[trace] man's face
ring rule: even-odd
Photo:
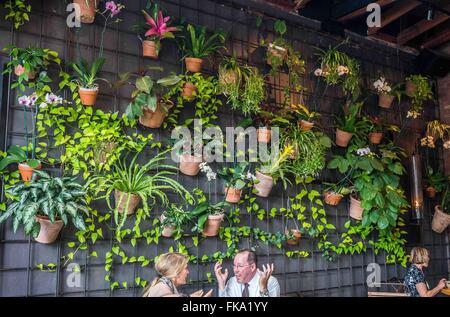
[[[242,252],[244,253],[237,254],[234,259],[233,265],[233,269],[238,283],[248,283],[254,276],[256,272],[256,267],[255,263],[248,264],[248,253],[246,252]]]

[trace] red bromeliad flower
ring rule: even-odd
[[[170,36],[173,32],[178,31],[178,27],[168,27],[167,25],[170,20],[170,17],[163,17],[163,15],[162,11],[159,11],[158,16],[156,21],[149,15],[145,12],[144,13],[148,25],[151,27],[145,34],[146,37],[155,37],[161,39]]]

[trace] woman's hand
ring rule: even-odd
[[[438,286],[441,290],[447,287],[446,283],[446,279],[444,278],[440,280]]]
[[[205,294],[203,290],[199,290],[195,292],[190,294],[190,297],[211,297],[212,295],[213,290],[212,289],[206,293]]]

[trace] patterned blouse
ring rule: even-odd
[[[413,264],[410,264],[409,268],[408,266],[407,272],[405,278],[405,282],[406,292],[409,296],[414,297],[420,297],[420,295],[416,287],[417,283],[423,283],[427,284],[425,280],[425,277],[422,271]]]

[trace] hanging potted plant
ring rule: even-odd
[[[276,157],[268,156],[266,161],[262,163],[260,167],[256,171],[255,178],[256,178],[253,186],[256,191],[255,194],[260,197],[268,197],[274,185],[278,179],[281,179],[285,189],[287,188],[287,183],[291,183],[287,177],[287,174],[293,171],[290,169],[289,158],[293,151],[293,145],[289,145],[285,146],[282,152],[277,152],[280,154]]]
[[[440,205],[436,205],[435,208],[435,212],[433,216],[432,225],[432,230],[438,233],[442,233],[448,226],[450,223],[450,218],[449,207],[450,197],[449,188],[450,186],[448,182],[447,183],[444,190],[442,200]]]
[[[158,59],[159,53],[161,49],[161,40],[168,38],[175,39],[174,32],[179,31],[178,27],[173,27],[169,26],[171,18],[168,16],[164,17],[162,12],[159,8],[158,4],[154,4],[151,16],[143,10],[142,11],[145,17],[147,24],[150,28],[145,34],[146,40],[143,41],[143,57],[149,57],[154,59]]]
[[[363,218],[363,214],[364,210],[361,206],[361,201],[358,197],[358,196],[354,194],[355,195],[350,195],[350,203],[349,216],[352,218],[356,220],[362,220]]]
[[[380,144],[382,139],[383,139],[383,125],[380,118],[378,117],[371,117],[369,118],[365,118],[368,124],[369,134],[369,139],[371,143],[376,145]]]
[[[283,36],[287,31],[287,27],[285,21],[281,20],[276,20],[274,24],[274,30],[278,35],[276,39],[272,41],[267,44],[268,41],[264,41],[261,43],[267,47],[267,53],[266,58],[267,64],[271,65],[273,73],[280,68],[284,63],[288,54],[288,44]]]
[[[263,104],[260,111],[255,115],[253,121],[258,126],[257,133],[257,141],[261,143],[270,143],[271,139],[272,132],[270,127],[273,121],[277,119],[276,114],[279,110],[274,106],[267,104]]]
[[[0,161],[0,170],[4,170],[7,166],[14,163],[18,163],[18,168],[21,175],[23,181],[31,181],[33,173],[35,169],[41,169],[42,167],[40,160],[31,158],[32,159],[28,159],[30,150],[26,147],[22,148],[14,145],[9,148],[7,152],[7,156]],[[35,151],[31,151],[32,153]],[[31,156],[33,157],[33,153]]]
[[[80,19],[82,23],[89,24],[93,23],[95,19],[95,15],[96,13],[99,0],[73,0],[73,3],[79,6],[80,10]],[[115,2],[111,1],[109,1],[113,3]]]
[[[35,171],[35,174],[29,184],[17,183],[6,190],[10,197],[18,197],[8,205],[6,212],[0,214],[0,224],[4,222],[8,217],[13,217],[14,233],[21,223],[24,227],[26,235],[31,235],[37,242],[47,244],[54,242],[57,238],[62,227],[68,224],[69,218],[78,230],[86,230],[84,216],[90,216],[85,198],[85,192],[80,184],[76,183],[76,178],[62,177],[52,177],[48,174],[42,171]]]
[[[386,108],[386,109],[390,108],[392,104],[395,97],[395,95],[391,94],[394,92],[393,91],[391,87],[382,75],[381,77],[373,83],[373,85],[378,94],[379,98],[379,104],[378,102],[379,107]]]
[[[127,216],[133,214],[140,201],[142,202],[144,213],[149,217],[151,206],[147,205],[150,197],[155,205],[158,197],[163,207],[168,206],[169,200],[166,194],[168,190],[172,190],[190,203],[193,203],[193,196],[180,184],[171,178],[176,172],[177,168],[173,166],[162,164],[162,161],[166,159],[166,154],[171,150],[167,150],[152,157],[149,161],[142,165],[136,162],[140,152],[136,153],[128,164],[126,155],[123,160],[118,160],[113,166],[112,171],[92,178],[87,183],[86,188],[92,188],[95,199],[106,199],[109,207],[113,212],[117,233],[118,233],[125,223]],[[114,208],[109,196],[114,192],[115,203]],[[104,191],[105,195],[98,195]]]
[[[175,239],[181,238],[183,231],[182,227],[188,223],[191,219],[192,215],[184,210],[183,207],[175,205],[176,204],[171,204],[164,212],[160,217],[161,227],[161,236],[166,238],[175,237]]]
[[[11,61],[6,66],[3,74],[10,73],[14,73],[17,77],[17,82],[12,83],[11,88],[13,89],[19,87],[21,91],[25,91],[25,84],[23,83],[35,79],[38,73],[40,78],[36,79],[48,84],[51,80],[46,71],[51,61],[59,66],[61,62],[56,51],[29,46],[28,48],[20,48],[13,45],[8,45],[2,50],[8,51]]]
[[[202,234],[207,237],[213,237],[218,235],[220,228],[221,223],[223,220],[225,215],[224,213],[224,209],[228,204],[222,201],[216,204],[210,204],[209,201],[204,201],[196,206],[190,213],[193,218],[197,218],[197,223],[193,230]]]
[[[136,88],[132,94],[133,99],[127,107],[125,113],[130,120],[134,120],[139,117],[139,121],[143,126],[151,128],[160,128],[169,111],[173,107],[173,103],[164,93],[167,89],[176,85],[181,79],[179,76],[173,74],[169,76],[162,78],[155,82],[146,72],[138,74],[126,73],[120,75],[121,79],[118,85],[128,84],[133,86]],[[134,83],[129,81],[131,76],[137,77]]]
[[[208,37],[206,29],[204,26],[194,26],[189,24],[186,29],[187,31],[181,45],[181,49],[183,52],[187,71],[194,72],[201,72],[202,66],[205,58],[211,54],[218,51],[224,47],[225,37],[222,32],[216,32]]]
[[[225,201],[231,203],[238,203],[240,199],[243,188],[244,188],[249,180],[253,179],[253,175],[249,175],[248,171],[249,163],[244,161],[245,162],[240,162],[234,165],[234,167],[224,167],[220,172],[219,170],[217,175],[226,181],[224,192],[225,192]]]
[[[112,1],[108,1],[106,4],[105,10],[99,13],[105,20],[103,29],[101,34],[99,54],[93,61],[91,66],[86,59],[80,58],[77,63],[72,63],[71,66],[76,73],[75,76],[74,81],[78,86],[78,91],[81,101],[84,106],[91,106],[95,105],[99,91],[99,87],[97,82],[101,80],[109,83],[106,79],[98,77],[98,75],[102,68],[105,62],[105,58],[103,56],[103,52],[104,34],[106,30],[106,26],[111,22],[116,23],[120,22],[120,19],[112,20],[115,16],[119,14],[124,7],[122,4],[117,4]]]
[[[407,118],[411,117],[416,118],[420,116],[422,112],[424,102],[433,98],[433,94],[431,86],[428,78],[420,75],[412,75],[407,77],[406,90],[406,94],[411,97],[411,108],[407,114]]]
[[[191,176],[196,176],[199,172],[201,167],[200,167],[203,161],[203,157],[202,150],[203,152],[203,147],[202,143],[196,142],[192,145],[191,140],[183,142],[182,150],[179,157],[180,165],[180,172],[186,175]]]
[[[296,223],[296,229],[289,229],[288,231],[287,227],[285,230],[286,242],[288,245],[298,245],[302,235],[300,229],[299,231],[298,227]]]
[[[336,145],[343,147],[347,147],[354,133],[360,129],[358,129],[363,123],[363,121],[358,121],[359,113],[362,107],[363,103],[359,102],[355,102],[350,105],[347,112],[344,116],[340,118],[336,118],[337,122],[336,135]]]
[[[321,116],[320,115],[319,113],[310,111],[307,106],[306,106],[302,104],[292,104],[290,108],[294,111],[292,113],[297,121],[299,126],[302,130],[307,131],[311,130],[314,126],[314,120]]]
[[[428,185],[426,188],[427,197],[432,199],[436,197],[436,193],[441,193],[446,187],[449,182],[449,178],[442,173],[438,171],[434,172],[433,168],[432,167],[428,165],[426,169]]]
[[[341,181],[336,184],[332,183],[327,183],[325,182],[322,184],[327,185],[323,193],[324,200],[326,204],[334,206],[338,205],[341,201],[343,197],[347,195],[351,192],[349,187],[346,186],[347,182],[348,183],[347,179],[348,175],[346,175]]]

